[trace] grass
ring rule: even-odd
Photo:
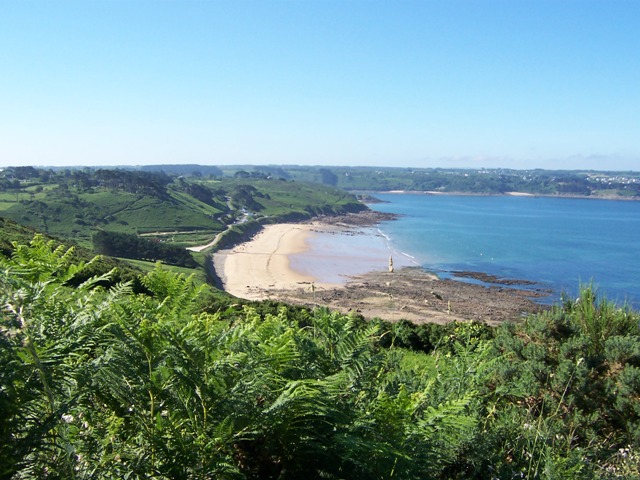
[[[170,265],[165,264],[161,264],[163,269],[179,274],[184,274],[185,276],[194,275],[194,280],[196,284],[206,284],[207,280],[205,272],[201,268],[194,269]],[[148,261],[128,259],[126,258],[117,257],[119,260],[135,267],[146,273],[153,271],[156,267],[157,263]]]
[[[87,249],[92,249],[94,232],[101,230],[140,235],[186,248],[208,244],[220,233],[248,214],[254,219],[268,217],[268,221],[290,218],[307,218],[314,214],[340,212],[362,208],[353,196],[324,185],[276,180],[258,179],[192,180],[211,191],[211,199],[203,201],[189,194],[192,189],[183,178],[160,189],[146,189],[138,186],[138,193],[97,186],[83,187],[81,182],[62,177],[45,184],[39,179],[23,182],[19,190],[0,192],[0,215],[44,233],[68,240]],[[203,270],[198,274],[202,282],[206,280],[205,256],[197,260]],[[137,265],[148,271],[149,265],[143,262]],[[236,237],[243,236],[241,230]],[[197,193],[202,194],[202,188]]]
[[[220,188],[221,184],[230,191],[237,185],[251,185],[263,196],[254,198],[264,208],[258,213],[262,216],[274,216],[287,214],[292,212],[309,213],[309,210],[331,212],[357,203],[352,196],[329,186],[300,182],[291,182],[276,180],[241,180],[237,179],[223,182],[202,182],[212,188]]]
[[[54,192],[40,192],[33,201],[15,202],[15,196],[11,202],[11,194],[4,193],[0,197],[0,210],[8,217],[44,232],[71,239],[85,245],[89,246],[92,233],[98,228],[127,233],[175,231],[207,231],[206,236],[211,236],[224,228],[209,215],[204,213],[202,207],[194,208],[194,202],[186,203],[173,198],[166,199],[145,195],[138,195],[120,191],[116,192],[96,188],[94,192],[76,192],[72,190],[67,195]]]
[[[182,232],[178,231],[162,232],[158,232],[154,231],[141,234],[143,236],[149,239],[158,239],[171,244],[188,247],[194,246],[198,246],[210,243],[218,232],[211,230],[202,230],[198,231],[188,231]]]
[[[120,190],[116,191],[101,187],[85,188],[76,187],[72,184],[60,186],[56,182],[27,184],[18,192],[0,192],[0,210],[5,216],[44,232],[70,239],[90,247],[92,233],[97,229],[102,229],[126,233],[180,232],[178,243],[191,246],[206,243],[226,228],[226,224],[241,216],[238,211],[228,209],[227,202],[237,187],[249,185],[257,190],[253,198],[258,206],[252,213],[257,217],[263,216],[280,216],[292,213],[307,215],[314,213],[329,213],[356,204],[352,196],[323,185],[262,179],[231,179],[222,181],[197,181],[216,193],[210,204],[195,198],[182,190],[179,182],[168,186],[166,195],[136,194]],[[233,205],[239,211],[244,205]]]
[[[4,211],[10,208],[12,205],[11,203],[0,200],[0,211]]]
[[[224,211],[202,202],[199,200],[192,197],[186,193],[174,190],[175,191],[171,191],[171,197],[196,211],[209,216],[224,213]]]

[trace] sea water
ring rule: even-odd
[[[399,214],[399,219],[383,223],[378,227],[394,249],[414,258],[419,265],[444,277],[450,277],[456,271],[474,271],[512,279],[525,279],[539,283],[536,287],[549,290],[548,303],[556,302],[563,295],[576,296],[580,285],[592,284],[601,295],[619,304],[627,303],[635,308],[640,307],[640,202],[607,200],[517,196],[469,196],[402,194],[375,194],[384,203],[370,205],[375,210]]]
[[[389,267],[389,258],[392,257],[394,268],[419,265],[408,256],[399,254],[394,255],[394,246],[378,228],[352,228],[346,229],[337,228],[322,231],[313,235],[307,239],[307,250],[302,253],[289,255],[290,268],[300,273],[311,276],[321,283],[344,284],[350,277],[373,271],[386,271]]]

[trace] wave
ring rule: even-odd
[[[402,257],[408,260],[412,264],[416,266],[421,266],[421,262],[415,256],[403,251],[397,249],[392,239],[392,237],[384,232],[379,228],[377,228],[378,235],[384,238],[387,248],[393,257],[394,254],[397,257]]]

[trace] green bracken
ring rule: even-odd
[[[2,321],[0,335],[0,478],[223,478],[234,479],[341,478],[345,479],[502,478],[634,478],[640,466],[640,335],[637,313],[600,301],[592,289],[584,289],[579,299],[523,321],[493,329],[476,322],[426,327],[403,322],[394,324],[329,311],[256,304],[255,308],[220,302],[214,311],[201,303],[208,286],[195,287],[191,277],[157,268],[143,276],[140,294],[128,283],[108,282],[112,272],[104,271],[78,282],[83,270],[92,268],[92,262],[76,263],[74,251],[37,236],[28,244],[14,244],[11,256],[0,256]]]

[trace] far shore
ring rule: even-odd
[[[500,193],[463,192],[447,192],[435,190],[362,190],[362,192],[372,195],[379,194],[411,194],[422,195],[445,196],[475,196],[479,197],[500,196],[534,197],[545,198],[555,198],[601,200],[639,201],[640,197],[615,195],[604,195],[596,196],[572,194],[549,194],[522,192],[513,191]]]
[[[443,280],[419,267],[389,268],[373,268],[351,275],[343,281],[327,282],[292,268],[290,259],[294,255],[315,254],[309,251],[309,240],[315,235],[349,235],[363,224],[370,224],[372,217],[356,215],[299,224],[292,223],[268,225],[252,239],[231,249],[214,253],[214,267],[225,291],[237,297],[252,300],[273,300],[312,307],[324,306],[344,312],[354,311],[368,318],[378,317],[390,321],[405,319],[418,323],[478,320],[494,324],[509,320],[518,320],[524,315],[540,311],[547,308],[534,300],[549,293],[533,289],[507,286],[509,282],[498,285],[482,285],[454,280]],[[355,264],[363,254],[360,250],[323,253],[329,264],[333,256],[338,257],[338,263],[351,260]],[[515,285],[526,285],[526,280],[519,284],[516,280]]]

